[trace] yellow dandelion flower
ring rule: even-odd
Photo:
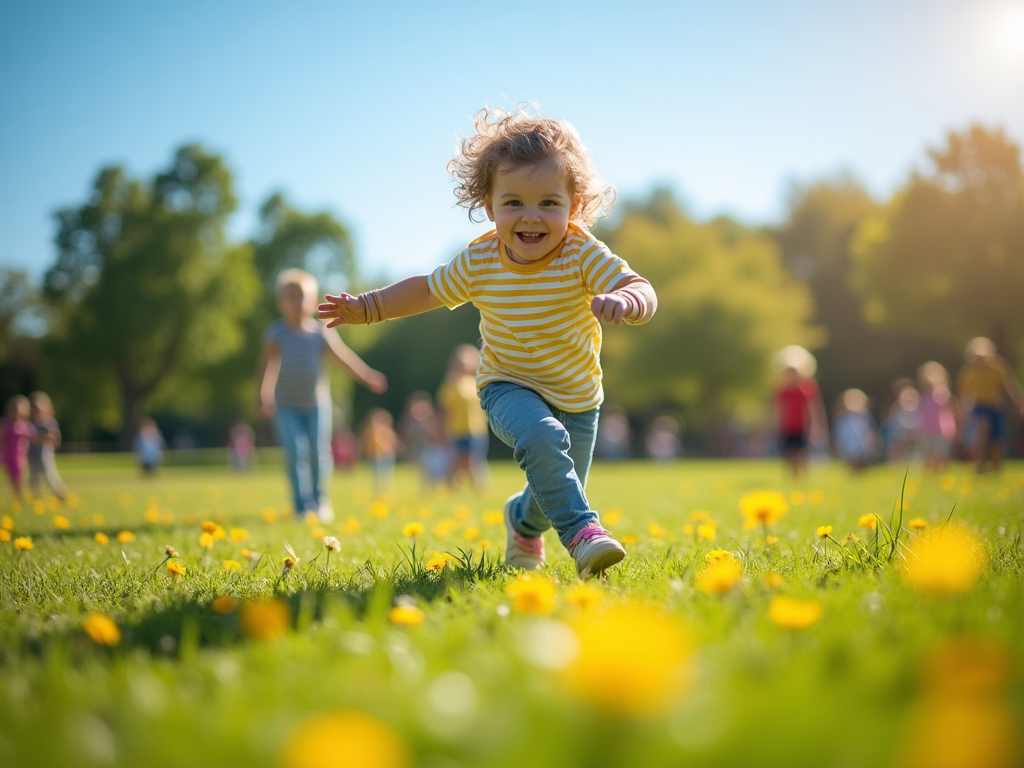
[[[928,595],[941,596],[960,594],[971,588],[981,575],[988,560],[983,545],[967,530],[957,526],[939,528],[913,540],[902,567],[903,579],[918,591]]]
[[[279,763],[281,768],[371,768],[408,768],[412,765],[407,748],[399,733],[381,721],[364,713],[353,711],[340,711],[310,718],[296,728],[284,746]]]
[[[610,508],[600,515],[603,526],[614,526],[620,524],[622,519],[622,511],[618,508]]]
[[[457,527],[457,521],[450,519],[444,519],[437,523],[433,531],[434,535],[439,538],[444,538],[450,535]]]
[[[653,522],[648,525],[648,532],[651,537],[656,538],[660,538],[664,536],[665,530],[658,524]]]
[[[278,515],[278,513],[276,509],[272,507],[265,507],[261,514],[262,519],[268,524],[272,524],[276,522]]]
[[[46,511],[46,507],[44,502],[40,500],[35,500],[32,504],[33,512],[38,515],[43,515]]]
[[[768,525],[777,522],[788,510],[788,504],[780,493],[773,491],[754,491],[743,496],[740,500],[740,508],[745,520],[743,528],[747,530],[763,525]]]
[[[158,509],[148,509],[144,515],[144,519],[147,523],[152,524],[158,524],[162,518]]]
[[[799,629],[811,626],[819,621],[823,615],[823,609],[820,603],[814,600],[801,600],[784,596],[776,596],[769,602],[768,611],[770,620],[780,626],[792,629]]]
[[[717,535],[715,526],[711,523],[703,523],[697,526],[697,536],[702,539],[708,541],[714,541]]]
[[[907,527],[912,531],[922,530],[928,527],[928,521],[922,518],[913,518],[907,523]]]
[[[385,519],[389,517],[390,513],[390,507],[384,500],[377,500],[371,504],[368,511],[371,517],[378,519]]]
[[[486,510],[482,516],[482,520],[485,525],[501,525],[504,519],[502,510]]]
[[[425,566],[427,570],[438,572],[442,571],[453,559],[452,555],[445,553],[435,553],[428,561]]]
[[[70,526],[70,522],[66,516],[60,515],[55,515],[53,518],[53,523],[55,527],[59,530],[67,530]]]
[[[634,544],[638,541],[638,536],[630,534],[622,536],[621,541],[624,546],[628,546]]]
[[[467,527],[463,533],[463,536],[466,541],[474,541],[479,538],[480,534],[480,529],[477,527],[470,526],[472,527]]]
[[[25,536],[23,537],[18,537],[14,539],[14,546],[20,551],[25,551],[32,550],[34,547],[31,537]]]
[[[341,543],[335,536],[324,536],[323,541],[324,545],[329,551],[337,553],[341,551]]]
[[[730,552],[723,549],[714,549],[704,554],[705,563],[710,564],[724,560],[736,560],[735,556]]]
[[[825,497],[824,493],[820,490],[811,490],[807,496],[807,500],[809,504],[820,504],[824,501]]]
[[[528,574],[523,574],[518,576],[506,585],[505,592],[513,600],[513,609],[519,612],[537,615],[550,614],[554,609],[556,590],[555,583],[545,577]]]
[[[80,500],[78,496],[73,492],[68,492],[64,502],[71,508],[75,508],[79,506]]]
[[[597,605],[601,602],[603,595],[600,589],[588,583],[583,583],[575,586],[568,590],[566,597],[566,601],[570,604],[581,610],[585,610],[590,609]]]
[[[739,582],[742,576],[742,569],[739,561],[733,558],[715,560],[709,564],[697,575],[696,584],[698,589],[709,594],[723,594],[732,590]]]
[[[940,479],[940,488],[945,491],[950,491],[955,489],[957,485],[957,481],[954,475],[948,474],[943,474]]]
[[[352,516],[348,516],[346,520],[341,527],[341,532],[345,535],[350,535],[358,531],[361,526],[359,520]]]
[[[582,611],[569,623],[577,642],[576,654],[559,674],[559,680],[574,696],[592,706],[618,716],[649,715],[666,711],[685,691],[688,683],[692,646],[686,633],[679,624],[656,608],[639,604],[630,603],[611,606],[606,610]]]
[[[272,640],[284,634],[290,621],[290,610],[288,604],[278,599],[269,599],[243,602],[239,610],[239,624],[244,634],[251,638],[259,640]]]
[[[10,531],[14,529],[14,523],[13,519],[10,515],[4,514],[0,519],[0,529]]]
[[[10,531],[4,528],[0,528],[0,542],[8,542],[12,540],[12,535]]]
[[[108,616],[96,613],[92,613],[87,616],[82,626],[87,635],[96,643],[101,645],[112,646],[116,645],[120,642],[121,634],[116,622]]]
[[[186,567],[182,563],[171,560],[167,564],[167,571],[171,578],[185,575],[186,571]]]
[[[695,532],[694,524],[687,523],[682,526],[682,532],[687,536],[693,536]]]
[[[95,514],[91,516],[91,520],[93,525],[99,527],[105,525],[105,519],[103,515]]]
[[[322,540],[326,535],[326,529],[319,525],[316,525],[309,530],[313,538],[320,539]]]
[[[412,538],[423,534],[425,529],[423,524],[419,522],[411,522],[404,525],[402,529],[402,535],[409,538]]]
[[[128,544],[136,540],[136,536],[130,531],[126,530],[122,530],[117,534],[116,539],[119,543],[124,544]]]
[[[240,550],[240,556],[250,561],[250,563],[256,563],[261,557],[261,553],[244,548]]]
[[[229,530],[229,536],[232,542],[239,543],[247,540],[249,534],[246,529],[234,527]]]
[[[493,546],[491,541],[484,539],[477,540],[477,544],[481,549],[486,550],[490,549]]]
[[[771,546],[775,545],[780,541],[779,536],[775,535],[770,535],[765,538],[766,545]]]
[[[412,627],[421,625],[425,618],[422,610],[414,605],[400,604],[391,608],[388,614],[388,620],[395,624]]]
[[[858,526],[868,530],[876,530],[877,526],[877,520],[876,515],[872,514],[860,516],[858,520]]]
[[[764,586],[770,590],[781,587],[784,583],[783,577],[778,572],[771,571],[766,574],[764,578]]]
[[[223,561],[223,567],[226,572],[241,571],[241,564],[237,561],[228,559]]]
[[[816,536],[822,539],[830,537],[832,532],[832,528],[831,524],[826,526],[821,526],[817,527],[816,532]]]
[[[109,537],[105,533],[101,532],[97,532],[94,537],[94,539],[98,544],[103,545],[107,545],[109,542]]]
[[[227,614],[233,612],[237,606],[237,602],[236,598],[230,595],[222,595],[214,599],[211,604],[211,607],[213,611],[219,614]]]
[[[199,537],[199,543],[202,548],[209,549],[213,547],[215,542],[214,538],[212,534],[204,531]]]
[[[689,515],[690,522],[697,524],[711,522],[711,516],[709,512],[705,510],[694,510]]]
[[[472,513],[470,508],[465,505],[457,505],[453,510],[452,514],[458,522],[465,524],[471,519]]]

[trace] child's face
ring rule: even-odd
[[[526,264],[541,260],[557,247],[566,235],[573,206],[573,201],[566,173],[551,161],[532,166],[502,167],[497,170],[490,194],[484,204],[489,220],[494,222],[499,239],[505,245],[514,261]]]
[[[292,284],[283,287],[278,296],[278,308],[285,320],[292,323],[299,323],[305,317],[311,315],[314,309],[313,304],[315,297],[307,297],[300,285]]]

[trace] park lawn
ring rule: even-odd
[[[62,464],[74,503],[17,506],[0,495],[8,541],[0,542],[0,766],[288,766],[305,764],[328,766],[413,765],[427,768],[709,765],[852,766],[1017,766],[1024,755],[1024,589],[1024,463],[1010,463],[999,476],[976,478],[960,465],[939,477],[901,468],[878,468],[856,478],[838,466],[818,465],[798,484],[773,461],[595,464],[587,493],[604,522],[627,546],[629,557],[604,580],[580,581],[566,552],[548,532],[548,567],[527,581],[500,568],[505,536],[500,510],[506,495],[522,485],[521,471],[511,463],[494,463],[487,493],[424,491],[412,470],[400,467],[392,493],[377,498],[364,468],[334,477],[335,523],[315,526],[287,515],[284,473],[275,465],[237,476],[218,467],[166,468],[154,479],[142,479],[126,462],[80,460]],[[779,491],[789,507],[775,523],[744,529],[739,499],[762,488]],[[926,562],[919,546],[952,532],[939,560],[909,585],[904,562]],[[739,569],[708,570],[717,548]],[[858,523],[872,513],[880,516],[879,537]],[[202,523],[212,521],[213,541],[201,546]],[[337,537],[341,551],[328,554],[323,537]],[[402,534],[410,522],[423,527],[415,539]],[[289,544],[299,561],[284,573]],[[171,576],[167,564],[184,565],[184,575]],[[168,544],[181,555],[166,562]],[[908,530],[917,517],[928,527]]]

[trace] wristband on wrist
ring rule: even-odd
[[[380,289],[377,289],[360,294],[359,298],[362,302],[364,307],[364,322],[367,324],[382,322],[387,319],[384,309],[384,304]]]
[[[646,317],[647,311],[647,302],[643,295],[638,291],[628,288],[624,288],[615,292],[626,299],[630,305],[630,309],[624,316],[624,320],[631,323],[642,321]]]

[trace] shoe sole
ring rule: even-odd
[[[507,535],[506,541],[505,564],[507,567],[529,571],[538,570],[545,564],[544,558],[537,562],[534,558],[529,558],[526,563],[516,562],[509,561],[509,553],[514,546],[513,529],[509,519],[509,503],[519,495],[514,493],[506,501],[503,508],[503,512]]]
[[[610,545],[606,548],[596,552],[592,555],[588,564],[582,569],[578,568],[578,575],[583,578],[601,574],[607,569],[617,564],[623,560],[626,553],[621,548]]]

